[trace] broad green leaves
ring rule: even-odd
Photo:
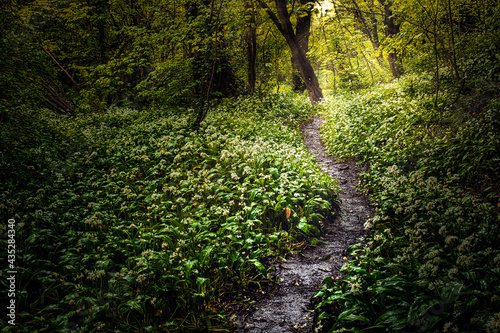
[[[189,111],[158,109],[143,111],[116,108],[67,119],[47,112],[25,112],[17,117],[31,117],[33,121],[11,122],[10,127],[30,129],[41,144],[39,148],[30,148],[31,136],[17,136],[16,145],[24,147],[25,158],[0,165],[12,180],[1,184],[1,216],[16,219],[19,250],[18,269],[22,281],[19,286],[20,297],[19,305],[24,311],[18,315],[25,328],[59,330],[68,327],[91,332],[112,327],[125,332],[141,328],[144,332],[168,323],[168,330],[226,328],[230,326],[221,313],[219,298],[237,294],[249,286],[269,279],[264,256],[282,256],[292,250],[294,241],[312,238],[337,202],[335,182],[325,176],[316,165],[313,157],[306,151],[296,126],[307,117],[311,109],[306,99],[294,101],[290,96],[271,96],[266,98],[227,100],[209,114],[197,133],[189,131],[194,114]]]
[[[317,296],[320,300],[318,330],[411,331],[440,332],[447,329],[469,331],[486,331],[496,319],[497,305],[490,295],[498,292],[498,267],[500,255],[497,248],[499,216],[494,206],[466,192],[463,187],[475,186],[479,183],[491,184],[490,178],[498,174],[498,168],[492,167],[489,161],[494,160],[500,149],[498,132],[493,133],[487,114],[471,115],[464,112],[457,117],[450,113],[443,120],[433,109],[428,77],[421,75],[411,77],[361,93],[345,94],[325,103],[326,120],[322,129],[327,149],[341,158],[357,158],[369,164],[369,169],[364,175],[364,185],[377,208],[377,215],[365,224],[366,228],[374,231],[363,248],[351,252],[353,260],[344,265],[344,278],[337,280],[327,279]],[[498,191],[498,187],[491,185],[483,193],[489,201]],[[440,97],[444,104],[450,97],[443,93]],[[497,102],[489,104],[491,112],[495,112]]]

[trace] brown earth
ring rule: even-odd
[[[337,179],[343,192],[338,195],[342,201],[339,214],[325,224],[319,246],[306,248],[299,254],[294,254],[287,256],[285,261],[270,259],[269,264],[275,267],[275,276],[281,283],[273,290],[268,290],[265,294],[249,296],[255,301],[253,309],[240,310],[233,317],[234,322],[239,326],[238,332],[243,333],[305,332],[313,332],[314,305],[311,300],[324,279],[329,276],[336,277],[342,275],[339,271],[345,261],[348,246],[362,242],[365,233],[364,224],[371,214],[372,210],[366,198],[356,190],[359,169],[355,162],[338,162],[324,152],[324,147],[320,140],[319,131],[323,118],[315,116],[312,121],[302,126],[302,132],[307,149],[315,155],[324,172],[328,173],[333,179]]]

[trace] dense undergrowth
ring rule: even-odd
[[[2,128],[1,185],[2,248],[7,250],[6,220],[15,218],[15,266],[17,270],[17,325],[10,331],[125,332],[228,329],[230,325],[224,315],[223,299],[236,299],[245,288],[258,288],[260,282],[269,280],[268,271],[261,261],[266,256],[281,256],[293,249],[293,244],[306,238],[313,242],[324,219],[336,205],[336,183],[320,171],[301,141],[297,125],[306,119],[312,110],[307,101],[276,95],[261,100],[244,98],[224,101],[210,113],[197,133],[189,128],[196,115],[190,110],[153,110],[140,112],[130,109],[112,108],[103,113],[82,114],[69,118],[55,115],[49,111],[19,110],[15,113],[3,114]],[[1,327],[7,327],[8,317],[1,316]],[[7,290],[6,276],[1,279],[2,290]],[[2,262],[6,262],[6,252],[2,250]]]
[[[366,223],[366,228],[374,231],[364,244],[352,248],[352,260],[343,267],[343,277],[339,279],[327,278],[318,294],[316,332],[500,332],[500,238],[499,221],[500,130],[497,119],[500,114],[500,102],[489,94],[489,98],[465,97],[460,105],[446,109],[455,96],[445,92],[440,93],[437,100],[440,111],[434,109],[436,98],[424,74],[377,87],[367,91],[339,95],[325,102],[324,112],[326,119],[322,132],[328,152],[341,158],[355,158],[369,166],[363,176],[364,185],[377,209],[376,215]]]

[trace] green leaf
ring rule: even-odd
[[[248,260],[259,270],[260,273],[264,275],[267,274],[267,271],[265,267],[261,262],[256,259],[250,259],[252,260]]]

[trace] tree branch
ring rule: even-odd
[[[70,80],[77,88],[79,91],[80,89],[80,87],[79,86],[69,73],[63,68],[55,58],[51,55],[47,49],[42,46],[44,45],[40,45],[41,47],[49,56],[56,64],[66,75]]]
[[[47,101],[55,111],[64,114],[68,114],[68,113],[72,115],[74,114],[74,108],[70,106],[67,102],[63,100],[54,88],[47,83],[42,79],[41,83],[42,83],[43,88],[47,91],[49,100],[47,100]]]
[[[280,33],[284,34],[284,32],[280,22],[278,18],[268,5],[262,0],[257,0],[261,8],[265,10],[268,15],[280,32]]]
[[[197,131],[208,112],[210,105],[210,94],[211,88],[215,74],[217,61],[218,42],[217,44],[219,25],[220,15],[222,7],[224,0],[221,0],[221,3],[217,15],[215,35],[214,48],[215,48],[214,53],[214,58],[210,80],[207,88],[206,105],[205,110],[200,112],[198,117],[193,126],[193,130]],[[212,10],[214,4],[216,0],[213,0],[212,5]]]

